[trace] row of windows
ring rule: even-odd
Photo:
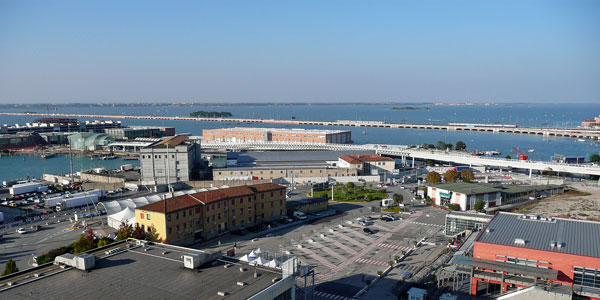
[[[141,155],[141,158],[144,159],[151,159],[152,157],[152,155]],[[160,159],[163,158],[163,155],[154,155],[155,160],[156,159]],[[171,158],[175,159],[175,155],[173,154],[172,153]],[[167,155],[164,155],[164,158],[167,158]]]
[[[596,269],[579,267],[574,267],[574,285],[577,285],[589,287],[600,288],[600,269]]]

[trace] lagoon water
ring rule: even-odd
[[[435,124],[446,124],[451,122],[474,123],[489,123],[518,124],[522,126],[557,127],[575,127],[585,119],[590,119],[600,114],[600,104],[512,104],[492,106],[470,106],[398,105],[283,105],[264,105],[181,107],[147,107],[61,108],[57,112],[64,113],[172,116],[187,116],[190,112],[199,110],[222,111],[229,111],[236,117],[248,118],[314,120],[359,120]],[[550,160],[553,154],[563,154],[569,156],[588,156],[600,151],[598,144],[590,141],[580,142],[571,138],[550,138],[538,136],[473,132],[404,129],[307,126],[288,126],[293,127],[323,129],[340,129],[351,130],[354,142],[358,144],[376,143],[395,144],[412,144],[435,143],[440,140],[451,144],[461,140],[466,143],[469,150],[496,150],[501,152],[503,157],[508,154],[517,157],[511,147],[517,147],[524,151],[535,149],[535,153],[528,153],[532,160]],[[1,157],[0,162],[0,178],[20,178],[28,175],[38,177],[43,171],[57,173],[67,173],[69,168],[68,159],[59,157],[47,160],[31,158],[26,162],[10,157]],[[278,125],[262,124],[240,124],[229,122],[210,122],[147,120],[130,120],[122,119],[123,125],[140,125],[175,126],[177,133],[202,134],[202,129],[239,126],[244,127],[274,127]],[[104,166],[115,167],[128,162],[117,160],[111,161],[83,162],[90,159],[86,157],[76,164],[75,170]],[[31,122],[36,118],[29,116],[0,116],[0,124],[9,124]],[[394,110],[390,108],[407,106],[422,108],[418,110]],[[24,108],[5,110],[19,112],[37,110]]]

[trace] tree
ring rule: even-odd
[[[431,144],[428,144],[427,147],[429,149],[435,149],[435,145]]]
[[[444,149],[448,148],[448,146],[445,142],[441,141],[438,141],[437,144],[437,149],[440,150],[446,150]]]
[[[457,172],[453,170],[447,170],[444,174],[444,178],[445,182],[455,182],[458,176]]]
[[[588,160],[588,162],[592,163],[596,163],[600,162],[600,155],[598,154],[594,154],[590,155],[590,156]]]
[[[2,276],[5,276],[19,271],[14,260],[10,259],[8,259],[8,260],[6,263],[4,273],[3,271]]]
[[[162,239],[160,239],[157,231],[155,227],[153,226],[152,225],[147,233],[146,231],[146,235],[145,239],[149,241],[156,242],[161,242]]]
[[[136,226],[136,228],[132,235],[132,236],[134,239],[143,240],[146,238],[146,234],[143,229],[139,226]]]
[[[484,209],[485,204],[484,201],[480,200],[475,203],[474,208],[476,211],[480,211]]]
[[[466,144],[462,141],[457,141],[455,147],[456,150],[462,151],[466,149]]]
[[[110,244],[114,242],[114,240],[108,237],[103,237],[99,239],[97,243],[97,247],[102,247]]]
[[[353,182],[348,182],[347,184],[347,188],[350,189],[354,189],[355,185]]]
[[[473,174],[472,170],[468,169],[464,169],[460,171],[460,176],[464,182],[470,182],[474,180],[475,178],[474,174]]]
[[[392,199],[393,197],[394,202],[397,203],[402,203],[403,201],[403,196],[399,194],[394,193]]]
[[[452,211],[456,211],[460,210],[460,205],[456,204],[448,204],[448,209]]]
[[[434,171],[432,171],[427,174],[425,180],[429,183],[437,184],[437,183],[441,182],[441,178],[440,174]]]
[[[506,155],[505,158],[506,159],[512,159],[510,155]]]
[[[48,254],[44,254],[36,257],[36,262],[38,265],[39,266],[44,264],[49,263],[53,261],[53,257],[52,259]]]
[[[119,228],[117,232],[116,238],[118,241],[126,239],[132,237],[134,229],[133,229],[132,225],[122,222],[119,227]]]
[[[95,248],[96,246],[93,237],[91,240],[88,236],[89,232],[85,234],[81,234],[79,240],[73,243],[73,254],[78,254]]]

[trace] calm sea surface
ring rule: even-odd
[[[575,127],[585,119],[590,119],[600,114],[600,104],[510,104],[512,105],[481,106],[353,105],[332,105],[328,106],[314,105],[224,106],[192,107],[141,107],[70,108],[58,109],[60,113],[173,116],[186,116],[193,111],[202,110],[229,111],[236,117],[248,118],[314,120],[360,120],[436,124],[445,124],[450,122],[518,124],[522,126],[557,127]],[[600,147],[591,141],[582,142],[569,138],[546,138],[537,136],[475,132],[462,132],[402,129],[301,126],[301,128],[332,129],[352,130],[353,140],[358,144],[376,143],[395,144],[410,144],[435,143],[440,140],[451,144],[461,140],[466,143],[469,150],[496,150],[501,152],[503,157],[508,154],[517,157],[511,147],[517,147],[524,151],[534,149],[535,153],[529,153],[531,158],[537,160],[549,160],[553,154],[562,154],[570,156],[588,156],[594,153],[599,153]],[[0,179],[21,178],[27,176],[39,177],[43,172],[64,173],[69,171],[68,157],[62,156],[46,160],[33,157],[17,157],[0,157]],[[275,127],[275,125],[263,124],[259,125],[215,122],[174,121],[152,120],[121,120],[124,125],[141,125],[174,126],[178,133],[202,134],[202,129],[228,127]],[[85,155],[74,160],[74,170],[81,170],[102,166],[112,168],[131,161],[114,160],[110,161],[91,161]],[[35,117],[25,116],[0,116],[0,124],[8,124],[32,122]],[[391,110],[391,108],[406,106],[429,108],[420,110]],[[3,111],[32,111],[32,109],[12,110]]]

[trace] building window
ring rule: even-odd
[[[167,221],[170,222],[171,220],[171,215],[168,215],[167,217]]]
[[[263,193],[261,193],[261,199],[264,199],[265,194]]]
[[[242,215],[244,210],[242,209],[240,209],[240,215]]]
[[[600,288],[600,269],[587,268],[574,266],[574,278],[573,283],[574,285],[591,287]]]
[[[273,197],[274,195],[273,191],[272,193],[271,191],[270,196]]]
[[[235,200],[233,198],[231,201],[231,205],[234,205],[235,204]]]
[[[180,232],[180,225],[176,225],[176,233],[179,234]]]
[[[140,218],[143,219],[144,219],[144,213],[140,213]]]
[[[170,227],[168,227],[168,234],[171,234],[172,232],[172,228]]]
[[[240,204],[243,204],[243,198],[240,198]]]
[[[182,213],[182,217],[185,218],[186,217],[186,213],[185,209]]]
[[[283,190],[280,191],[280,196],[283,195]],[[312,174],[312,169],[311,172]]]
[[[146,214],[146,219],[149,220],[150,220],[150,214]]]
[[[261,203],[261,208],[264,209],[264,203]]]
[[[279,203],[281,206],[283,202],[283,200],[280,200]]]

